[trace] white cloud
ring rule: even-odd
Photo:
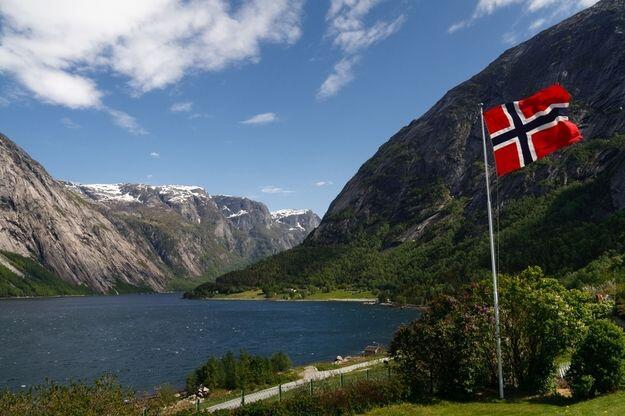
[[[153,174],[147,174],[146,177],[148,179],[152,179],[153,178]]]
[[[364,21],[366,16],[374,6],[378,4],[381,0],[332,0],[330,8],[326,18],[329,24],[328,35],[333,37],[333,44],[342,50],[347,53],[355,53],[372,45],[379,41],[384,39],[396,32],[401,26],[405,20],[403,14],[392,21],[379,21],[367,28]]]
[[[153,158],[160,158],[160,154],[158,152],[154,152],[154,151],[150,153],[149,156]]]
[[[270,194],[278,194],[282,195],[291,194],[295,192],[293,191],[284,189],[280,187],[269,185],[270,186],[265,186],[261,188],[261,192],[263,193]]]
[[[502,35],[502,42],[508,45],[513,45],[517,43],[518,41],[518,34],[514,32],[510,31],[512,32],[507,32]]]
[[[69,129],[76,129],[81,128],[81,126],[68,117],[64,117],[60,119],[61,124],[65,127]]]
[[[318,181],[314,183],[314,186],[319,187],[321,187],[333,185],[333,182],[331,181]]]
[[[172,104],[170,108],[170,111],[175,113],[184,112],[188,112],[192,111],[193,106],[193,102],[179,102]]]
[[[533,31],[537,30],[543,27],[547,24],[547,19],[543,18],[539,18],[535,20],[530,24],[529,29]]]
[[[333,45],[343,52],[343,57],[334,67],[333,71],[322,84],[317,93],[317,99],[323,100],[338,93],[338,91],[354,79],[353,69],[354,65],[359,59],[359,54],[369,47],[399,31],[405,20],[405,16],[401,15],[391,21],[378,21],[368,27],[365,23],[365,19],[372,9],[383,0],[332,0],[326,18],[328,25],[327,36],[332,38]]]
[[[317,100],[324,100],[335,95],[346,85],[354,79],[353,66],[358,62],[358,57],[353,57],[351,58],[343,58],[334,66],[334,70],[325,80],[317,92]]]
[[[252,124],[250,125],[266,124],[274,122],[278,120],[277,114],[270,112],[266,113],[263,113],[255,115],[247,119],[240,122],[242,124]]]
[[[192,119],[205,118],[209,118],[212,116],[209,114],[197,113],[193,113],[188,116],[189,119],[194,120]]]
[[[227,0],[56,0],[52,6],[47,0],[3,0],[0,6],[2,29],[0,36],[0,71],[13,76],[15,80],[41,101],[75,109],[94,108],[106,111],[122,126],[139,131],[130,119],[119,112],[115,113],[103,104],[104,93],[95,81],[95,74],[101,72],[118,75],[125,79],[135,95],[174,84],[189,72],[218,71],[234,64],[259,61],[261,45],[265,43],[293,44],[301,36],[300,19],[303,0],[245,0],[232,4]]]
[[[142,127],[138,123],[135,118],[126,113],[122,111],[106,107],[104,109],[111,117],[114,123],[120,127],[135,135],[145,135],[149,133]]]
[[[479,0],[471,17],[453,24],[448,29],[448,33],[453,33],[470,26],[478,19],[494,13],[500,9],[516,4],[521,4],[527,13],[535,13],[541,11],[551,11],[551,13],[533,21],[530,25],[529,30],[534,31],[543,27],[557,19],[566,17],[580,10],[591,6],[598,2],[598,0]]]

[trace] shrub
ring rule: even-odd
[[[624,377],[625,353],[625,336],[620,328],[609,321],[602,320],[592,323],[586,336],[573,355],[570,368],[567,377],[575,396],[579,398],[589,398],[598,393],[607,393],[617,390],[623,381]]]
[[[550,389],[554,380],[555,360],[578,341],[586,325],[600,315],[610,310],[611,306],[603,308],[590,297],[577,290],[568,290],[556,280],[544,277],[542,270],[538,267],[530,267],[518,275],[501,279],[501,328],[502,332],[505,372],[508,384],[528,393],[541,393]]]
[[[113,378],[104,377],[97,380],[92,384],[72,383],[68,385],[59,385],[51,382],[32,388],[25,392],[13,393],[8,391],[0,392],[0,415],[7,416],[41,415],[72,416],[78,415],[85,416],[113,415],[120,416],[136,416],[139,410],[130,403],[134,397],[131,391],[123,389]]]
[[[265,401],[253,403],[234,410],[217,412],[213,415],[220,416],[325,416],[359,414],[367,411],[374,407],[384,406],[406,400],[405,388],[395,381],[378,381],[362,380],[356,383],[334,391],[322,391],[311,396],[304,394],[287,399],[281,402],[269,402]]]
[[[292,364],[290,359],[285,353],[281,352],[277,352],[272,355],[271,360],[271,365],[274,372],[282,372],[286,371],[290,369]]]
[[[424,314],[422,318],[398,330],[390,346],[390,352],[394,359],[402,379],[410,388],[412,399],[419,399],[426,395],[437,394],[454,399],[468,399],[492,383],[492,368],[494,344],[492,338],[491,309],[480,299],[486,298],[485,287],[474,284],[458,297],[443,296],[432,302],[430,311]]]
[[[412,398],[418,398],[433,394],[456,399],[467,399],[489,387],[496,387],[496,358],[494,353],[493,330],[492,289],[489,283],[485,282],[461,289],[456,296],[443,296],[434,300],[429,311],[418,320],[398,330],[391,344],[390,352],[395,359],[401,377],[410,388]],[[589,323],[609,313],[613,306],[611,302],[595,302],[591,296],[577,290],[568,290],[556,280],[544,277],[541,268],[531,267],[516,276],[502,276],[500,288],[500,310],[504,372],[505,381],[508,387],[530,393],[541,393],[551,388],[555,370],[555,360],[579,341]]]

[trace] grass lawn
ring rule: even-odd
[[[365,415],[372,416],[455,416],[464,415],[491,416],[544,416],[557,415],[578,416],[625,415],[625,392],[620,392],[577,403],[561,403],[536,400],[522,400],[514,402],[496,403],[465,403],[443,402],[430,405],[421,405],[405,404],[376,409]]]
[[[372,292],[368,291],[353,291],[341,289],[328,292],[322,292],[311,294],[304,299],[311,300],[319,300],[342,299],[376,299],[376,296]]]
[[[304,298],[303,300],[316,300],[322,301],[327,300],[334,300],[367,299],[375,299],[376,297],[371,291],[352,291],[344,289],[334,290],[335,291],[314,293]],[[227,295],[222,295],[212,298],[217,300],[221,299],[234,300],[264,300],[266,299],[263,293],[260,289],[255,289]],[[271,298],[270,300],[285,300],[282,294],[278,294],[277,296]],[[292,299],[295,300],[301,300],[303,299]]]
[[[244,300],[262,300],[266,298],[261,290],[256,289],[254,290],[250,290],[242,292],[225,295],[221,295],[213,299],[217,300],[221,299]]]

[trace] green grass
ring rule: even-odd
[[[261,290],[256,289],[254,290],[250,290],[242,292],[225,295],[221,295],[213,299],[220,299],[243,300],[262,300],[266,298]]]
[[[343,299],[347,300],[352,299],[376,299],[376,296],[370,291],[352,291],[343,289],[340,289],[327,292],[322,292],[314,293],[306,297],[305,299],[310,300],[326,300]]]
[[[344,289],[339,289],[327,292],[320,292],[311,294],[302,299],[291,299],[294,300],[320,300],[318,301],[337,300],[364,299],[376,299],[375,295],[369,291],[352,291]],[[254,289],[241,292],[224,295],[220,295],[213,298],[214,299],[243,300],[263,300],[267,299],[264,294],[260,289]],[[284,300],[284,294],[280,294],[268,299],[272,300]]]
[[[625,415],[625,392],[619,392],[614,394],[604,396],[583,402],[563,404],[551,403],[547,401],[533,400],[522,400],[513,402],[493,403],[465,403],[443,402],[427,405],[402,404],[373,410],[365,415],[372,416],[456,416],[462,415],[487,416],[543,416],[558,415],[576,416]]]

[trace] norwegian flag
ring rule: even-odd
[[[568,120],[565,111],[569,106],[571,96],[561,85],[555,84],[527,98],[492,108],[484,113],[484,118],[493,146],[498,177],[519,169],[561,148],[581,141],[582,137],[577,126]]]

